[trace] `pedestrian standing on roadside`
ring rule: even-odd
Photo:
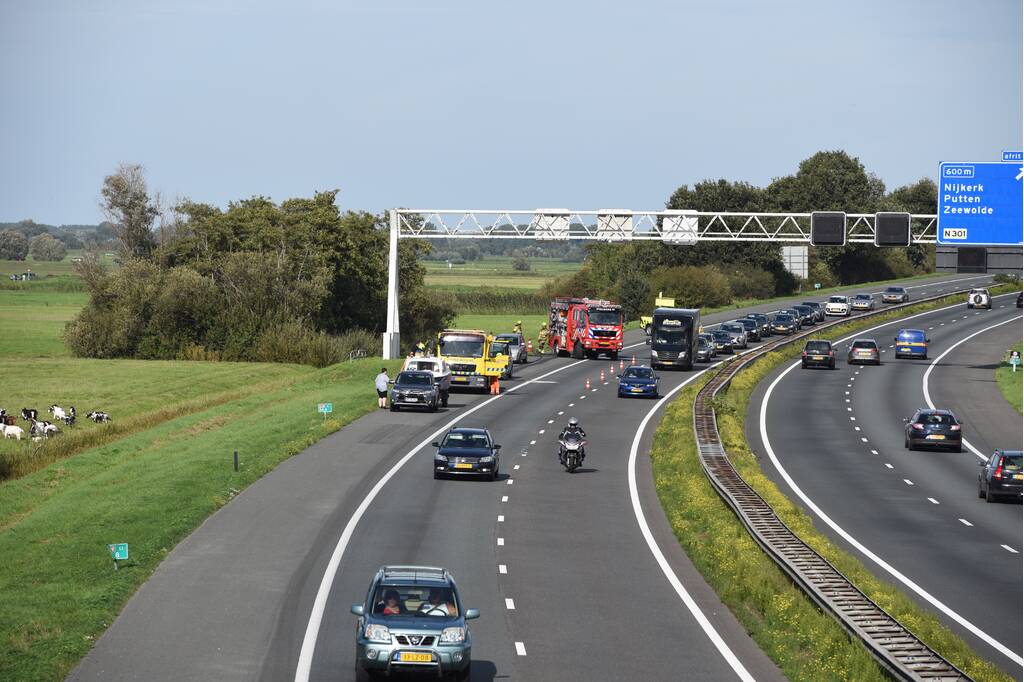
[[[386,368],[382,367],[380,372],[375,378],[375,386],[378,397],[378,404],[379,408],[386,408],[388,386],[391,381],[387,373]]]

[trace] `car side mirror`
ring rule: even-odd
[[[434,447],[439,449],[440,445],[438,441],[435,441],[430,444]]]
[[[904,418],[902,419],[903,423],[909,423],[909,418]]]
[[[465,619],[468,620],[477,619],[480,617],[480,613],[478,609],[472,608],[466,609]]]
[[[651,346],[651,339],[649,335],[645,340],[645,345]]]
[[[930,338],[926,338],[925,341],[926,343],[930,343]]]
[[[500,450],[502,446],[500,444],[496,444],[492,447],[496,450]]]
[[[981,461],[977,463],[979,467],[985,467],[987,464],[987,462],[985,461]]]
[[[355,615],[360,616],[364,615],[364,606],[361,604],[353,604],[350,608],[351,613]]]

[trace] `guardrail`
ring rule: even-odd
[[[869,598],[823,557],[801,540],[777,515],[767,502],[742,479],[729,460],[722,444],[712,403],[715,397],[739,371],[763,355],[838,325],[937,300],[969,291],[964,289],[837,320],[765,345],[727,362],[698,393],[695,399],[693,416],[695,437],[704,471],[717,491],[734,511],[759,545],[822,610],[831,615],[852,635],[860,639],[887,672],[899,680],[925,680],[937,682],[972,679],[925,644]]]

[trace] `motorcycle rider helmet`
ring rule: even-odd
[[[571,417],[568,422],[568,426],[570,427],[574,427],[578,426],[579,422],[577,418],[575,417]]]

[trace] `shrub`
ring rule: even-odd
[[[822,288],[828,288],[838,286],[839,282],[838,278],[822,260],[814,263],[810,266],[807,281],[812,290],[815,283],[820,283]]]
[[[512,266],[513,270],[522,272],[526,272],[530,271],[531,267],[529,261],[525,257],[521,256],[516,256],[512,261]]]
[[[48,234],[44,233],[33,237],[30,243],[30,248],[33,258],[38,261],[45,261],[58,262],[63,260],[66,255],[66,249],[63,243]]]
[[[348,360],[350,352],[361,350],[371,356],[376,354],[380,345],[369,332],[362,330],[351,330],[340,336],[336,336],[312,330],[297,322],[292,321],[275,325],[265,330],[260,336],[252,359],[261,362],[283,362],[324,367]]]
[[[25,235],[20,232],[13,230],[6,230],[0,233],[0,259],[5,260],[13,260],[20,261],[25,259],[29,251],[29,242]]]
[[[770,297],[775,293],[776,287],[775,277],[767,271],[757,268],[741,268],[734,268],[727,276],[734,296],[740,299],[762,299]]]
[[[701,308],[722,306],[732,302],[733,294],[728,278],[714,266],[674,266],[655,269],[651,275],[651,291],[662,291],[668,296],[675,297],[677,306]]]

